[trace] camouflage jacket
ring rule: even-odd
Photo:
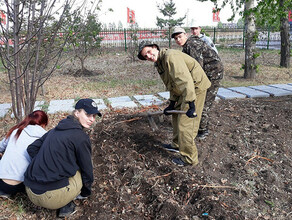
[[[223,77],[223,65],[217,53],[212,49],[203,41],[198,37],[193,35],[188,38],[188,39],[184,45],[183,48],[182,52],[183,52],[189,55],[194,58],[199,62],[206,74],[210,80],[215,80],[222,79]]]
[[[209,45],[218,55],[218,52],[215,45],[211,39],[211,38],[207,36],[203,33],[201,33],[198,37],[202,40],[207,43],[208,47]]]

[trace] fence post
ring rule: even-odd
[[[213,41],[215,45],[216,42],[216,27],[214,27],[214,32]]]
[[[168,32],[168,36],[169,44],[169,48],[171,48],[171,29],[169,27]]]
[[[267,46],[267,51],[269,49],[270,35],[270,25],[268,28],[268,33]]]
[[[127,40],[126,29],[124,27],[124,32],[125,46],[125,52],[127,52]]]
[[[244,25],[243,32],[243,50],[245,46],[245,27]]]

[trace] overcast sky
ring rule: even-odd
[[[124,26],[122,27],[127,27],[127,7],[135,11],[136,22],[138,23],[139,27],[146,28],[156,28],[156,16],[163,18],[163,15],[158,11],[157,4],[163,5],[164,0],[103,0],[102,5],[101,17],[100,18],[102,23],[110,24],[114,22],[117,26],[120,20]],[[199,22],[201,26],[209,25],[210,26],[217,26],[217,22],[213,22],[212,9],[214,7],[213,3],[209,2],[204,2],[204,3],[194,0],[172,0],[175,4],[177,13],[176,18],[182,17],[183,15],[187,14],[187,19],[186,17],[184,26],[188,26],[192,21]],[[220,13],[220,18],[221,22],[226,23],[231,14],[230,8],[223,8]],[[111,8],[115,11],[111,12],[107,12],[107,8]]]

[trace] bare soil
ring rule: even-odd
[[[292,96],[259,99],[220,100],[214,107],[211,113],[211,123],[210,134],[206,140],[196,140],[198,148],[200,164],[195,167],[190,166],[181,168],[171,163],[171,159],[176,154],[167,152],[161,148],[161,143],[171,143],[172,131],[170,117],[164,117],[163,122],[155,118],[156,123],[159,127],[159,131],[153,132],[146,117],[139,117],[141,109],[132,110],[126,109],[116,112],[107,112],[90,133],[93,149],[94,178],[93,193],[87,200],[75,201],[77,205],[75,214],[67,219],[125,219],[130,220],[145,219],[169,219],[173,220],[192,219],[231,219],[292,219],[292,141],[291,137],[292,125]],[[0,198],[0,219],[52,219],[56,218],[56,212],[34,206],[25,195],[18,195],[10,200]]]

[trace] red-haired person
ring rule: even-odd
[[[0,196],[5,197],[16,194],[18,192],[25,192],[25,187],[23,183],[24,179],[24,173],[31,161],[31,159],[27,152],[27,147],[36,140],[43,136],[46,132],[45,128],[48,123],[48,118],[47,114],[43,111],[37,110],[25,117],[25,119],[18,124],[12,127],[8,132],[5,137],[0,143],[0,152],[2,156],[0,163]]]

